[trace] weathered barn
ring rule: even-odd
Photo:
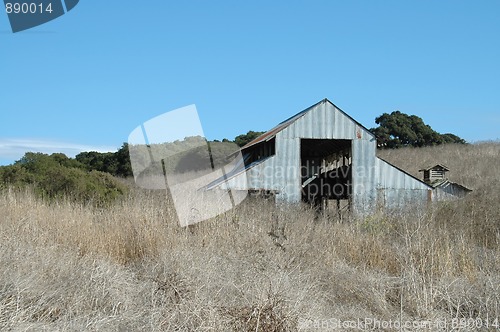
[[[471,190],[461,185],[451,181],[446,177],[446,173],[450,170],[445,166],[439,164],[434,166],[418,170],[424,174],[424,182],[425,182],[434,188],[434,198],[437,200],[446,200],[463,197],[473,190]]]
[[[425,202],[433,199],[434,188],[428,184],[376,156],[377,141],[374,135],[366,128],[328,100],[325,99],[291,117],[246,145],[242,148],[243,164],[226,174],[225,178],[213,182],[208,187],[225,189],[257,191],[274,194],[277,201],[294,203],[302,201],[315,202],[323,202],[327,200],[335,200],[338,205],[348,206],[352,211],[362,214],[372,212],[379,207],[394,208],[410,202]]]

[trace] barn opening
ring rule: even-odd
[[[352,181],[352,145],[351,140],[345,139],[301,139],[301,170],[302,200],[325,209],[330,205],[329,201],[335,201],[333,207],[339,211],[349,209],[350,204]]]
[[[277,139],[273,138],[268,141],[265,141],[250,147],[245,151],[244,156],[246,165],[249,165],[255,162],[257,162],[269,157],[275,155],[276,151],[275,145],[276,140]]]

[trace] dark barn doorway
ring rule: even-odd
[[[310,204],[317,206],[323,210],[327,209],[329,205],[329,201],[334,201],[334,208],[339,214],[343,210],[349,209],[350,196],[352,181],[352,166],[351,140],[339,139],[301,139],[301,170],[302,200]]]

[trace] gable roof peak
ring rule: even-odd
[[[360,127],[364,129],[371,135],[375,137],[369,130],[349,115],[334,104],[329,100],[329,99],[325,98],[320,101],[287,119],[283,121],[273,128],[245,145],[240,149],[245,149],[256,144],[260,143],[264,141],[268,141],[275,137],[277,133],[283,130],[296,121],[314,109],[319,105],[324,104],[329,104],[335,109],[345,116],[350,120]]]

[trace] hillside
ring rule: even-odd
[[[178,227],[174,209],[163,192],[131,190],[126,197],[105,208],[60,199],[56,204],[40,200],[29,190],[2,189],[0,198],[0,330],[121,331],[125,330],[170,331],[256,331],[337,330],[341,322],[356,322],[366,329],[382,330],[373,324],[420,324],[430,330],[451,330],[453,324],[469,324],[472,330],[480,323],[495,331],[500,314],[500,144],[445,145],[436,147],[379,151],[380,156],[419,177],[418,168],[440,162],[451,168],[450,178],[475,190],[463,200],[433,204],[425,211],[412,209],[389,215],[380,213],[361,219],[353,219],[340,223],[329,216],[319,216],[305,206],[278,207],[266,200],[248,199],[235,210],[187,229]]]
[[[386,149],[377,151],[377,155],[382,158],[407,171],[418,178],[422,178],[422,174],[419,169],[440,164],[447,166],[451,170],[447,174],[450,180],[464,185],[472,189],[486,189],[496,185],[500,179],[500,167],[498,162],[500,154],[500,143],[490,142],[489,143],[467,144],[449,144],[423,148],[414,148]]]

